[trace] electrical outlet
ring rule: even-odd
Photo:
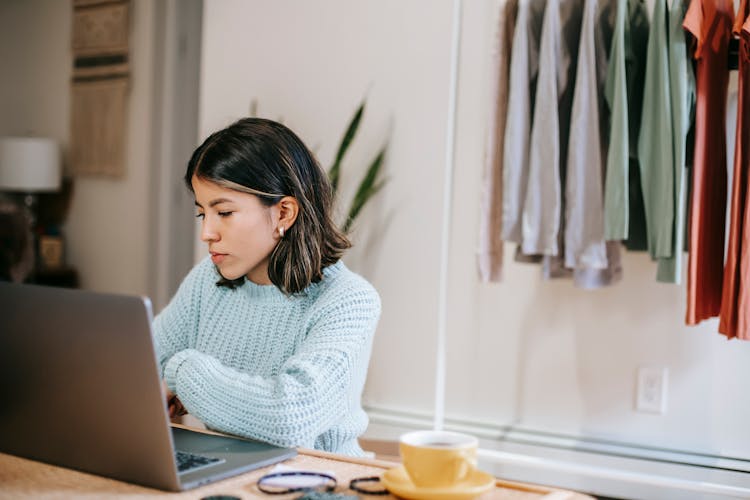
[[[667,402],[667,392],[668,370],[666,367],[647,366],[639,366],[637,374],[636,397],[636,411],[661,414],[666,414]]]

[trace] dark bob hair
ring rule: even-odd
[[[273,284],[286,294],[301,293],[309,284],[321,281],[323,268],[337,262],[351,243],[333,221],[332,212],[333,195],[328,177],[304,143],[287,127],[277,122],[259,118],[244,118],[223,129],[212,134],[195,150],[190,159],[184,179],[191,192],[193,176],[231,189],[256,195],[265,206],[273,206],[285,196],[293,196],[300,206],[297,218],[270,255],[268,274]],[[245,277],[233,280],[223,279],[216,284],[233,288],[244,283]]]

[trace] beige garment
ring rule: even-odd
[[[495,50],[493,56],[492,110],[488,131],[485,161],[485,169],[482,187],[479,245],[477,260],[480,280],[484,282],[497,282],[501,280],[503,253],[503,244],[501,231],[502,217],[503,159],[509,80],[510,61],[513,36],[518,5],[518,0],[508,0],[500,7],[498,19]]]

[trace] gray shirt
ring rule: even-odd
[[[528,181],[529,155],[529,145],[539,64],[539,47],[546,0],[519,0],[514,34],[512,44],[507,117],[504,142],[503,163],[503,211],[502,234],[504,240],[518,243],[522,243],[522,217]]]
[[[620,277],[619,242],[605,243],[603,202],[604,172],[609,117],[604,97],[604,84],[607,72],[607,62],[616,14],[617,0],[585,0],[578,63],[569,141],[566,191],[565,266],[576,270],[577,285],[585,287],[595,287],[607,285]]]
[[[559,255],[563,199],[561,182],[565,175],[569,131],[584,0],[549,0],[545,11],[539,56],[539,66],[530,149],[529,173],[522,219],[522,252],[528,254]]]

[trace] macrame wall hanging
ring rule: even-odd
[[[73,0],[73,64],[70,153],[70,168],[73,175],[96,175],[120,177],[124,174],[129,84],[129,0]]]

